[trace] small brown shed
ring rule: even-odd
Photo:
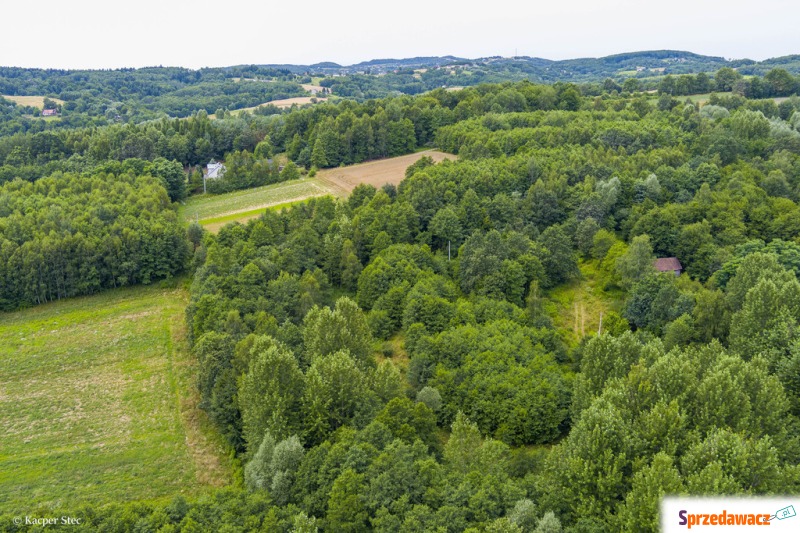
[[[680,275],[683,269],[681,264],[676,257],[669,257],[667,258],[657,258],[654,264],[655,268],[660,272],[674,272],[675,276]]]

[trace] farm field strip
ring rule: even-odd
[[[230,110],[231,113],[238,113],[242,111],[249,113],[251,113],[260,107],[270,105],[270,104],[282,109],[290,108],[293,105],[301,106],[307,104],[320,103],[326,101],[327,97],[315,96],[302,96],[290,98],[274,100],[253,106]],[[216,114],[209,115],[210,120],[216,119]]]
[[[52,303],[13,313],[0,314],[0,462],[0,514],[25,512],[32,501],[46,507],[64,507],[81,502],[105,502],[164,498],[180,492],[189,496],[228,482],[231,468],[220,439],[198,408],[194,365],[185,338],[184,310],[188,297],[185,290],[153,287],[136,287]]]
[[[207,230],[215,234],[225,225],[231,222],[238,222],[243,224],[252,219],[258,218],[267,210],[279,210],[303,203],[310,198],[307,198],[273,205],[264,208],[259,208],[251,211],[247,211],[230,215],[208,219],[201,220],[199,223]]]
[[[198,196],[190,199],[182,209],[185,219],[203,221],[238,214],[245,214],[257,209],[261,209],[284,203],[325,195],[330,193],[328,188],[320,184],[316,178],[302,178],[300,179],[217,195]]]
[[[435,150],[426,150],[401,156],[362,163],[345,167],[325,169],[318,172],[317,178],[328,183],[330,187],[342,191],[344,196],[348,194],[358,185],[366,183],[378,187],[388,183],[398,185],[405,177],[405,170],[411,165],[424,156],[429,156],[437,163],[445,159],[455,160],[458,156]]]
[[[308,96],[304,96],[302,97],[296,97],[271,101],[261,105],[267,105],[272,104],[279,108],[288,108],[295,104],[300,105],[315,103],[313,100],[317,102],[323,102],[328,99],[324,97]]]
[[[35,107],[42,108],[44,104],[44,96],[17,96],[1,95],[4,99],[15,102],[19,105],[26,106],[31,106]],[[65,102],[57,98],[49,98],[58,104],[62,104]]]

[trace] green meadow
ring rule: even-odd
[[[39,508],[68,509],[72,504],[172,498],[176,494],[195,495],[230,482],[232,467],[222,442],[200,410],[194,381],[195,367],[186,343],[183,315],[188,295],[183,288],[152,286],[109,291],[101,295],[67,300],[0,316],[0,508],[0,514],[31,512],[31,501]]]
[[[300,178],[300,179],[273,184],[255,188],[216,195],[201,195],[190,198],[180,210],[187,221],[197,220],[201,223],[219,222],[223,217],[228,221],[237,220],[243,216],[251,215],[253,211],[261,210],[281,204],[303,200],[311,197],[329,194],[329,190],[315,178]]]

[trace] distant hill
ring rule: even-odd
[[[306,73],[318,75],[335,74],[347,75],[361,72],[382,73],[400,69],[426,68],[473,61],[473,60],[447,56],[437,57],[421,57],[397,59],[390,58],[384,59],[374,59],[346,66],[333,62],[322,62],[310,65],[298,65],[276,64],[258,65],[259,68],[282,69],[295,73]]]
[[[494,81],[498,76],[503,79],[526,79],[543,82],[565,81],[580,82],[601,81],[606,78],[621,78],[634,76],[642,78],[672,74],[692,74],[702,72],[714,72],[723,67],[735,68],[744,74],[763,74],[774,68],[783,68],[794,74],[800,73],[800,55],[793,55],[758,61],[747,59],[728,59],[716,56],[707,56],[686,51],[672,50],[651,50],[616,54],[597,58],[590,57],[559,60],[525,56],[507,57],[496,56],[471,59],[452,56],[437,56],[396,59],[375,59],[350,65],[325,62],[312,65],[258,65],[262,68],[277,68],[300,74],[324,75],[383,74],[402,70],[461,66],[476,69],[487,75]]]
[[[170,117],[188,117],[200,110],[213,115],[218,111],[248,109],[272,101],[301,101],[322,92],[327,96],[361,100],[402,94],[415,95],[438,89],[455,90],[480,84],[522,81],[550,84],[560,82],[595,85],[583,88],[584,94],[600,94],[608,79],[613,80],[609,87],[622,86],[629,78],[635,78],[638,89],[648,91],[660,89],[667,76],[707,73],[710,80],[722,67],[731,67],[744,76],[763,76],[775,68],[785,69],[793,76],[800,74],[800,53],[759,61],[745,58],[729,59],[677,50],[652,50],[616,54],[597,58],[588,57],[558,60],[529,56],[465,58],[450,55],[403,58],[378,58],[349,65],[329,61],[306,65],[282,64],[260,65],[249,64],[196,70],[177,67],[126,68],[111,70],[69,70],[21,68],[0,66],[0,95],[9,95],[5,99],[0,96],[0,136],[43,126],[52,129],[144,121]],[[666,80],[673,95],[702,94],[714,89],[706,83],[694,88],[686,78]],[[40,115],[44,96],[62,103],[58,120],[46,120]],[[745,95],[756,98],[765,93],[757,87]],[[782,91],[781,96],[792,95],[793,91]],[[307,88],[314,84],[314,95]]]
[[[452,56],[444,56],[442,57],[420,57],[401,59],[375,59],[356,64],[351,67],[356,69],[373,68],[382,68],[386,69],[401,68],[422,68],[449,64],[470,61],[469,59],[460,58]]]

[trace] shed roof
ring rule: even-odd
[[[681,264],[676,257],[670,257],[666,258],[656,258],[654,265],[657,270],[663,272],[674,271],[678,271],[683,269]]]

